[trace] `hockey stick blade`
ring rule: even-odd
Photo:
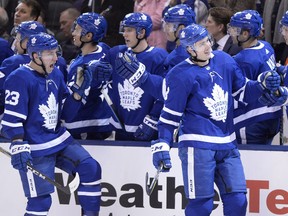
[[[149,197],[152,193],[155,187],[159,177],[159,175],[163,168],[163,163],[161,163],[161,164],[158,168],[156,173],[149,187],[149,175],[147,171],[146,173],[146,192]]]
[[[49,177],[39,171],[32,166],[31,164],[27,163],[27,169],[28,169],[35,175],[50,183],[60,190],[67,194],[71,194],[75,191],[76,191],[80,183],[80,180],[79,175],[80,174],[76,173],[73,180],[66,186],[64,186],[53,180]],[[0,148],[0,152],[1,152],[6,155],[6,156],[11,157],[11,154],[7,151],[1,147]]]

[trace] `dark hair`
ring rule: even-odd
[[[223,32],[225,35],[227,32],[227,25],[230,21],[230,19],[233,15],[233,11],[228,8],[222,7],[214,7],[209,9],[209,14],[218,25],[222,24],[224,25]]]
[[[30,15],[36,18],[35,19],[34,21],[38,21],[37,20],[40,15],[41,11],[41,7],[39,3],[35,0],[20,0],[19,3],[21,3],[25,4],[29,7],[32,8],[31,13]]]

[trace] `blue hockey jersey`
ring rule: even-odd
[[[264,41],[258,41],[257,45],[250,48],[246,48],[239,52],[237,55],[233,56],[235,60],[239,65],[239,66],[245,74],[247,78],[253,80],[257,80],[258,75],[266,71],[273,70],[276,64],[275,59],[274,50],[268,42]],[[236,128],[241,128],[249,124],[262,121],[269,119],[275,119],[281,117],[281,107],[269,107],[265,106],[255,99],[255,102],[250,104],[236,103],[235,110],[235,117],[234,121]]]
[[[60,117],[65,115],[70,116],[78,110],[82,103],[74,100],[70,94],[64,81],[62,73],[55,67],[53,71],[47,76],[42,75],[31,68],[27,65],[24,65],[12,72],[7,78],[4,85],[6,95],[5,102],[5,109],[2,121],[2,134],[11,140],[21,138],[26,141],[31,145],[31,156],[36,157],[52,154],[60,150],[72,142],[73,139],[68,131],[61,124]],[[62,109],[63,106],[65,110]]]
[[[133,87],[127,80],[120,77],[116,71],[112,74],[112,91],[108,91],[116,108],[120,119],[124,125],[126,132],[131,134],[134,133],[143,120],[146,115],[150,115],[158,117],[162,108],[162,101],[160,106],[159,102],[150,94],[149,94],[148,90],[141,86],[137,87]],[[165,69],[163,65],[165,59],[168,54],[166,50],[160,48],[152,47],[148,47],[146,50],[140,53],[135,53],[136,56],[139,62],[143,63],[146,67],[146,71],[152,74],[155,74],[163,77],[165,73]],[[114,46],[116,47],[111,48],[109,57],[109,61],[115,69],[115,59],[119,52],[123,53],[129,49],[126,45]],[[112,123],[116,129],[121,129],[120,125],[114,120]]]
[[[91,84],[89,95],[86,100],[85,105],[81,107],[81,108],[75,117],[69,121],[65,121],[64,126],[73,134],[77,134],[91,132],[109,132],[113,130],[110,124],[111,112],[108,105],[103,96],[101,92],[101,89],[105,83],[95,80],[93,80]],[[83,67],[84,64],[89,64],[89,62],[94,60],[98,60],[105,57],[109,49],[104,49],[98,45],[98,49],[95,51],[84,56],[80,55],[75,58],[70,65],[68,69],[68,83],[73,83],[76,72],[78,67]]]
[[[165,139],[170,145],[173,141],[173,132],[180,124],[180,120],[182,121],[179,132],[179,146],[190,146],[199,148],[212,149],[216,150],[234,148],[236,144],[236,138],[233,121],[234,105],[234,99],[242,101],[247,103],[252,102],[259,97],[262,93],[259,87],[257,81],[248,81],[239,67],[231,56],[221,51],[212,52],[209,64],[203,67],[196,66],[189,58],[172,68],[168,73],[162,84],[165,86],[163,94],[165,100],[163,109],[158,123],[159,139]]]
[[[20,55],[15,55],[11,56],[3,61],[0,68],[0,75],[1,73],[0,80],[0,95],[4,95],[3,88],[4,83],[6,79],[10,73],[18,68],[23,65],[28,64],[31,60],[28,54],[22,54]],[[63,74],[65,82],[66,80],[67,72],[67,68],[65,59],[61,57],[59,57],[57,62],[56,65],[60,70]],[[0,114],[2,114],[4,110],[4,97],[0,97]]]

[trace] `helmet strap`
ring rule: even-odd
[[[40,60],[42,64],[38,64],[35,59],[32,53],[32,57],[33,59],[32,60],[34,63],[42,68],[44,72],[45,77],[46,76],[49,74],[46,72],[46,68],[43,62],[41,57],[38,55],[39,56],[39,60]]]

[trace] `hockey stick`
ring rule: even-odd
[[[119,116],[117,112],[116,108],[111,99],[109,95],[108,94],[108,85],[104,85],[101,90],[101,92],[103,95],[105,100],[109,106],[114,116],[120,125],[121,129],[125,131],[125,128],[122,122],[120,121]]]
[[[149,187],[149,175],[147,171],[146,173],[146,192],[149,197],[152,193],[155,187],[159,177],[159,175],[163,168],[163,163],[161,163],[161,164],[158,168],[156,173]]]
[[[50,183],[55,186],[55,187],[59,189],[67,194],[72,194],[76,189],[77,191],[78,185],[79,187],[80,181],[79,175],[77,172],[74,178],[67,186],[63,186],[57,182],[53,180],[33,167],[31,164],[27,163],[27,168],[35,175]],[[0,148],[0,152],[1,152],[6,155],[6,156],[11,157],[11,154],[7,151],[1,147]]]

